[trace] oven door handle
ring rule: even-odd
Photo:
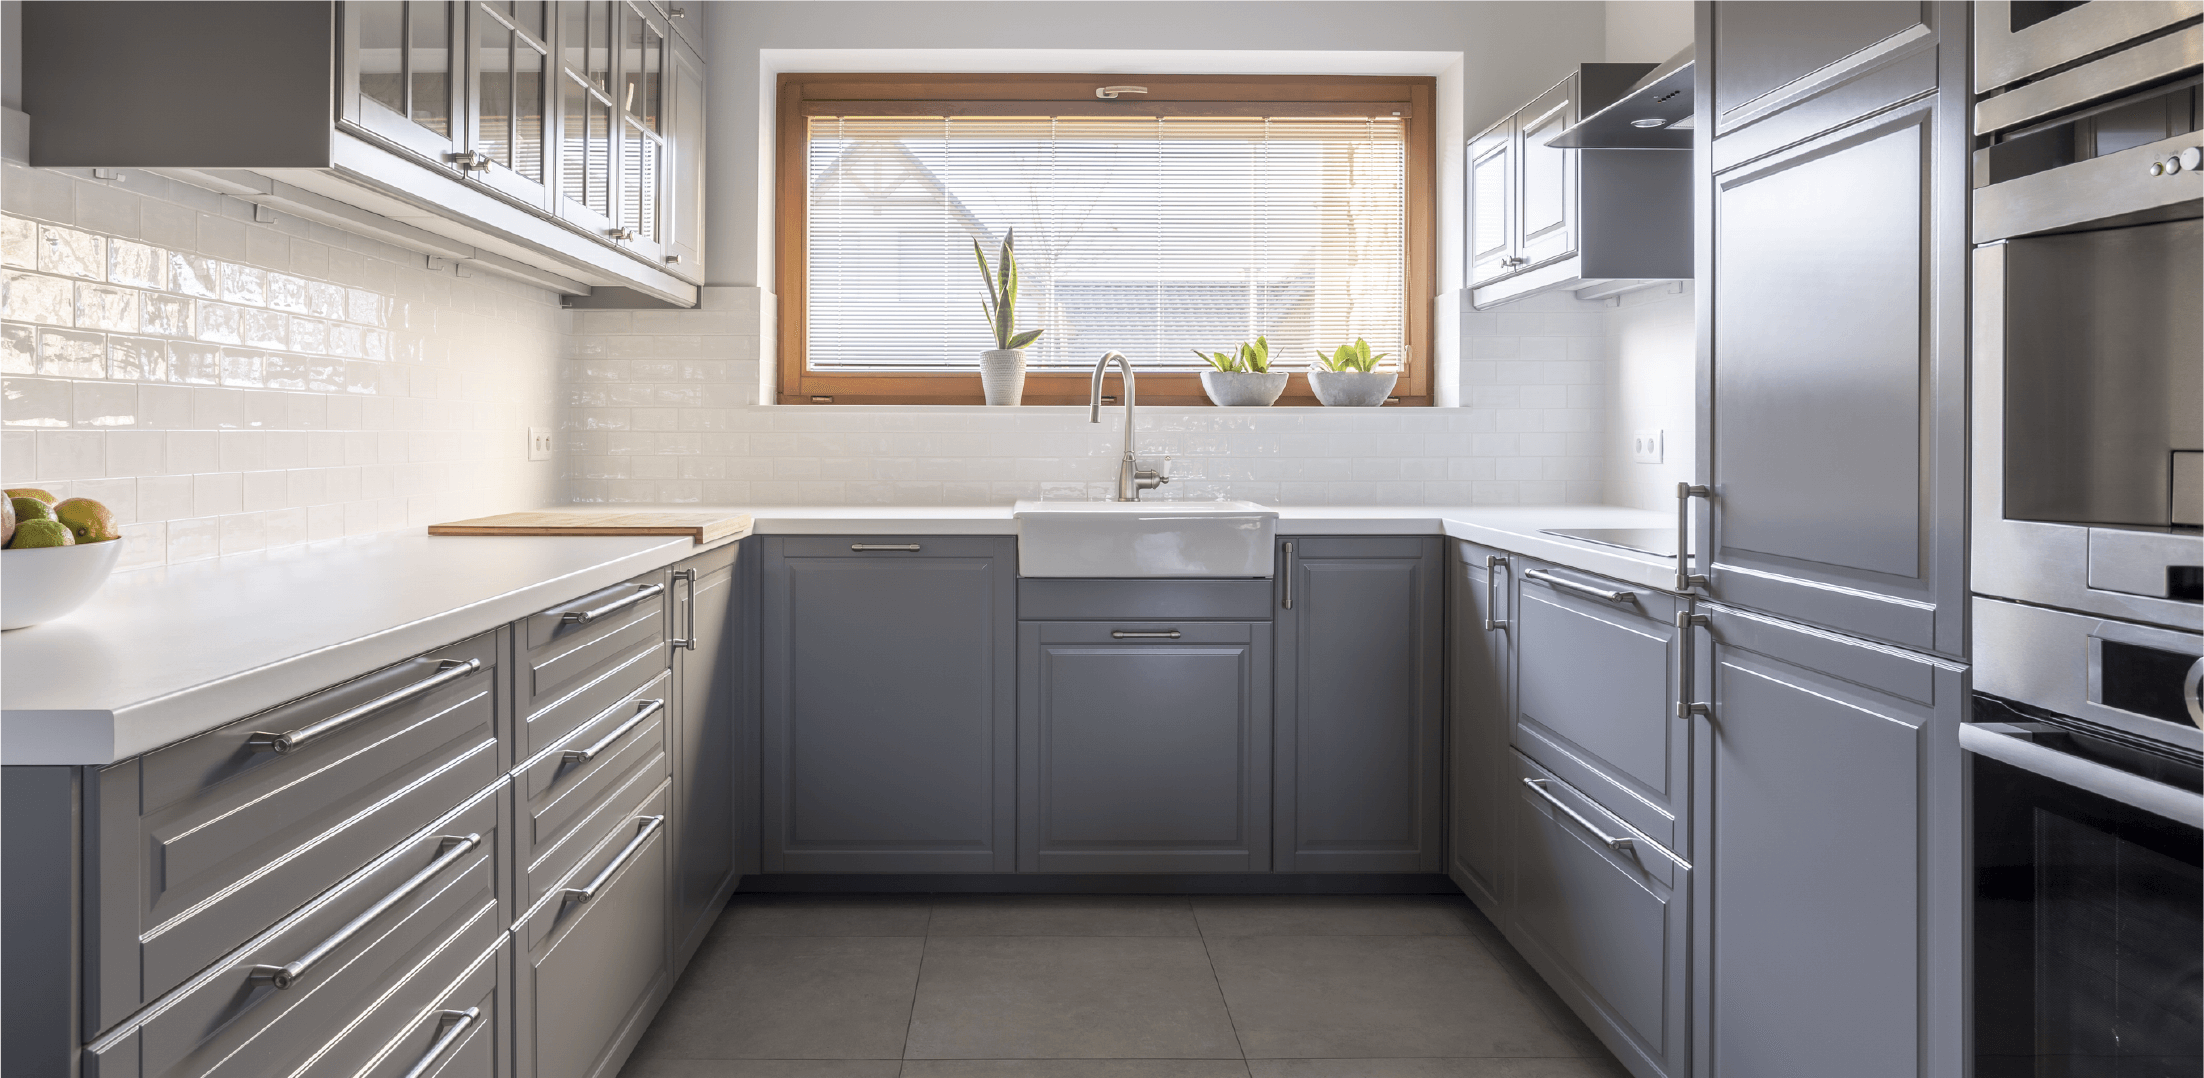
[[[1959,726],[1959,740],[1962,748],[2190,827],[2204,828],[2204,799],[2194,793],[1995,731],[1998,723],[1966,723]]]

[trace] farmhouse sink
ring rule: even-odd
[[[1247,501],[1160,502],[1017,501],[1013,513],[1019,529],[1019,574],[1026,577],[1119,578],[1266,578],[1273,575],[1272,545],[1277,512]]]

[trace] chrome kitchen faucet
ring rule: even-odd
[[[1119,365],[1123,387],[1125,415],[1124,450],[1119,470],[1116,500],[1122,502],[1138,501],[1141,491],[1154,489],[1169,482],[1169,477],[1156,472],[1138,469],[1134,455],[1135,379],[1129,360],[1120,353],[1113,350],[1104,353],[1098,360],[1092,375],[1090,402],[1090,423],[1099,423],[1103,381],[1109,361],[1114,358]]]

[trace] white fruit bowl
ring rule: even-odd
[[[71,546],[0,550],[0,630],[12,630],[61,618],[88,600],[104,583],[115,566],[124,540],[119,539]]]

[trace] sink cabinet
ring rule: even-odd
[[[1443,780],[1442,739],[1443,589],[1440,539],[1435,537],[1289,536],[1279,540],[1276,630],[1273,869],[1283,872],[1437,873],[1443,869]]]
[[[1006,537],[922,536],[790,537],[765,539],[762,599],[762,868],[764,872],[861,873],[1009,872],[1014,870],[1015,666],[1015,541]]]

